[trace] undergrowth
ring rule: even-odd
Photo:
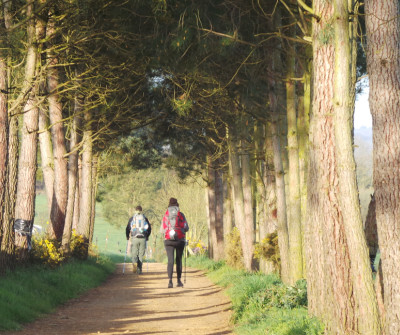
[[[22,328],[22,325],[32,321],[44,314],[53,311],[55,307],[65,302],[70,299],[74,298],[91,288],[96,287],[102,283],[115,268],[115,264],[108,259],[102,256],[94,258],[90,258],[84,261],[82,260],[73,259],[54,268],[44,265],[34,265],[23,267],[7,273],[0,278],[0,330],[14,330]]]
[[[267,275],[259,273],[249,273],[242,269],[235,269],[227,265],[222,261],[216,262],[204,256],[188,257],[186,265],[206,271],[209,278],[216,284],[225,288],[232,302],[233,315],[232,320],[235,326],[234,333],[241,334],[298,335],[323,335],[324,327],[317,319],[309,317],[307,311],[307,290],[305,281],[298,281],[294,287],[284,285],[277,275]]]

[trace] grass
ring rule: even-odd
[[[298,335],[323,335],[323,325],[317,320],[308,316],[306,304],[306,291],[305,282],[300,282],[294,287],[285,286],[276,275],[267,275],[259,273],[249,273],[243,270],[232,269],[222,262],[216,262],[204,257],[188,257],[187,266],[198,268],[206,271],[209,278],[216,284],[225,288],[232,302],[233,316],[232,321],[235,326],[234,333],[241,334]]]
[[[0,326],[0,330],[13,330],[20,329],[23,324],[30,322],[42,315],[53,311],[55,307],[69,300],[78,296],[84,292],[99,285],[113,272],[115,265],[110,259],[101,257],[97,260],[92,258],[86,261],[73,260],[54,269],[50,269],[43,266],[29,266],[17,269],[0,278]]]

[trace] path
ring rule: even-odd
[[[229,322],[231,314],[230,307],[230,302],[220,288],[212,284],[208,278],[199,270],[188,268],[185,287],[181,288],[175,287],[175,280],[173,289],[167,289],[166,264],[148,263],[148,271],[145,263],[143,275],[132,274],[131,264],[122,275],[122,265],[118,265],[116,272],[107,281],[104,285],[90,291],[81,297],[70,301],[61,307],[57,311],[30,324],[24,330],[17,332],[4,332],[4,335],[83,335],[100,334],[104,335],[131,334],[189,334],[194,335],[233,334]]]

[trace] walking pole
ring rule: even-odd
[[[184,273],[184,282],[186,285],[186,266],[187,250],[187,240],[185,240],[184,255],[185,261],[184,268],[185,266]]]
[[[145,246],[146,250],[145,254],[146,260],[146,269],[147,267],[146,271],[148,272],[148,242],[146,239]]]
[[[125,269],[126,258],[127,256],[128,244],[129,240],[127,240],[126,249],[125,255],[124,259],[123,270],[122,274],[124,275]]]

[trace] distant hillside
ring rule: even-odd
[[[370,196],[373,192],[372,175],[373,168],[372,167],[372,128],[363,127],[354,130],[354,142],[355,148],[354,153],[357,166],[357,177],[359,189],[361,208],[361,212],[364,221],[367,213]]]

